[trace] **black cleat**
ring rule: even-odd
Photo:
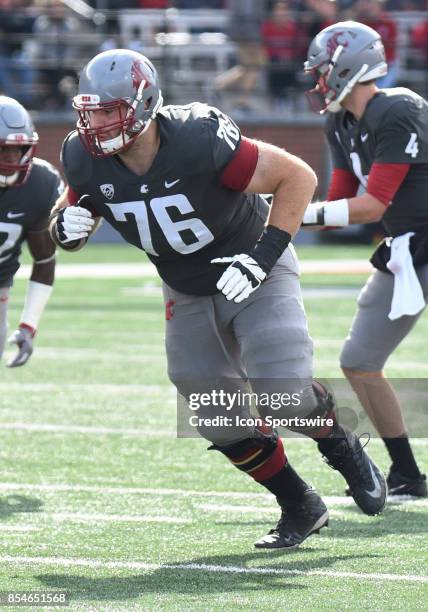
[[[367,454],[361,445],[359,438],[352,432],[346,430],[346,437],[341,440],[326,457],[326,462],[334,469],[338,470],[343,476],[347,482],[350,494],[363,512],[368,515],[375,515],[380,513],[383,509],[385,505],[387,492],[387,485],[385,477],[381,471]]]
[[[415,498],[424,498],[428,496],[426,478],[426,474],[421,474],[418,478],[414,479],[405,476],[395,471],[391,468],[387,478],[388,492],[388,497],[392,497],[409,496]],[[346,496],[353,496],[349,487],[345,491]]]
[[[387,477],[388,491],[388,496],[410,496],[422,498],[428,496],[427,488],[426,475],[422,474],[416,479],[409,478],[395,471],[391,468]]]
[[[306,490],[299,502],[282,502],[277,498],[282,510],[281,517],[275,529],[270,530],[268,534],[255,543],[255,547],[259,548],[274,549],[293,549],[299,546],[306,538],[315,533],[319,533],[320,529],[327,526],[329,518],[328,511],[322,499],[313,488]]]

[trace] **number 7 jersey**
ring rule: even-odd
[[[428,102],[407,88],[382,89],[370,100],[361,119],[357,121],[345,109],[336,114],[328,114],[325,129],[333,160],[334,167],[351,171],[363,187],[367,188],[367,181],[370,170],[374,163],[397,164],[410,164],[410,169],[382,218],[382,222],[390,235],[395,236],[411,231],[428,229]]]
[[[231,119],[216,109],[200,103],[194,103],[186,106],[165,106],[157,115],[161,142],[159,150],[149,171],[143,176],[137,175],[123,165],[118,156],[95,158],[88,154],[74,131],[66,137],[62,151],[62,161],[69,185],[78,195],[89,194],[94,214],[106,219],[128,242],[145,251],[164,281],[177,291],[194,295],[209,295],[217,292],[216,283],[222,271],[210,263],[212,258],[232,255],[251,250],[262,233],[268,210],[266,202],[259,195],[237,192],[221,184],[221,174],[238,150],[241,138],[240,131]]]

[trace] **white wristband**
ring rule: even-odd
[[[349,207],[347,198],[334,201],[324,203],[324,222],[326,226],[343,227],[349,225]]]
[[[52,290],[52,286],[33,281],[29,281],[23,310],[22,313],[20,322],[33,328],[33,329],[37,329],[38,323],[51,294]]]

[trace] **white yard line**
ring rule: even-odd
[[[34,526],[26,526],[8,525],[0,524],[0,531],[15,532],[30,532],[39,531],[39,528]]]
[[[56,521],[87,522],[111,522],[154,523],[185,524],[193,523],[193,519],[166,516],[134,515],[116,514],[86,513],[61,512],[59,513],[40,513],[34,516]]]
[[[149,263],[124,262],[122,263],[94,263],[72,264],[57,264],[55,278],[106,278],[110,279],[121,278],[132,278],[153,277],[157,276],[155,267]],[[360,259],[351,259],[347,260],[307,260],[298,262],[302,274],[369,274],[373,269],[368,260]],[[15,277],[27,279],[31,273],[31,265],[27,264],[21,266]]]
[[[170,430],[157,430],[155,429],[149,430],[116,428],[85,426],[70,425],[50,424],[42,423],[38,424],[34,423],[22,423],[17,422],[13,423],[0,423],[0,430],[6,430],[55,433],[70,434],[101,435],[115,435],[141,437],[177,437],[176,431]]]
[[[203,511],[213,513],[224,513],[251,514],[255,515],[262,514],[278,514],[278,507],[275,503],[269,506],[261,506],[225,504],[198,503],[194,506]],[[350,506],[355,505],[354,499],[335,496],[323,496],[323,500],[330,505]]]
[[[190,497],[241,499],[252,499],[265,500],[272,503],[272,496],[267,493],[219,491],[203,491],[161,488],[123,487],[114,487],[91,485],[18,483],[14,482],[4,482],[0,484],[0,491],[20,491],[29,490],[33,491],[62,492],[83,492],[99,494],[118,495],[136,494],[141,495],[148,495],[153,497],[162,496]],[[355,504],[352,498],[344,496],[322,496],[325,502],[333,506],[346,506]],[[428,499],[411,499],[405,495],[398,498],[390,499],[390,503],[401,503],[409,502],[412,506],[424,507],[428,507]],[[223,507],[232,510],[238,506],[230,505]],[[217,508],[222,507],[217,505],[212,505],[212,508]],[[207,509],[211,507],[207,504]]]
[[[0,391],[18,391],[23,390],[37,392],[53,391],[62,392],[76,392],[80,393],[89,391],[93,391],[98,394],[103,391],[109,394],[114,393],[122,394],[127,391],[132,392],[161,392],[176,397],[176,390],[169,384],[162,385],[150,384],[118,384],[96,383],[28,383],[0,382]]]
[[[92,485],[70,484],[40,484],[28,483],[0,482],[0,491],[18,491],[27,490],[31,491],[72,492],[83,492],[99,494],[118,495],[134,494],[155,496],[204,497],[220,497],[240,499],[243,498],[259,498],[271,500],[273,496],[263,493],[259,493],[204,491],[159,488],[125,487],[113,487]]]
[[[34,557],[2,555],[0,559],[1,563],[25,564],[64,567],[84,567],[106,569],[130,570],[145,571],[184,570],[231,574],[244,574],[288,576],[312,576],[332,578],[344,578],[390,582],[400,581],[424,583],[428,582],[428,576],[421,575],[380,573],[371,573],[340,571],[308,570],[297,570],[280,568],[258,567],[249,567],[192,563],[174,564],[159,564],[134,561],[107,561],[92,559],[75,558],[71,559],[60,557]]]
[[[139,363],[141,364],[157,362],[164,362],[166,358],[164,349],[160,348],[155,352],[153,351],[149,354],[143,350],[124,351],[102,352],[96,349],[78,348],[39,347],[37,347],[37,359],[42,360],[58,360],[58,362],[83,360],[98,364],[105,363],[111,364],[117,362],[122,363]]]

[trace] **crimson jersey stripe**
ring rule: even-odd
[[[333,171],[329,187],[327,198],[328,201],[332,201],[344,198],[348,198],[355,197],[358,190],[359,182],[357,178],[353,175],[351,171],[339,168],[335,168]]]
[[[410,164],[378,163],[374,163],[371,168],[368,178],[367,192],[385,205],[387,207],[396,194],[407,174],[410,168]]]
[[[258,147],[253,141],[243,136],[239,147],[233,158],[224,169],[221,178],[222,185],[231,189],[242,192],[246,189],[254,173],[258,159]]]

